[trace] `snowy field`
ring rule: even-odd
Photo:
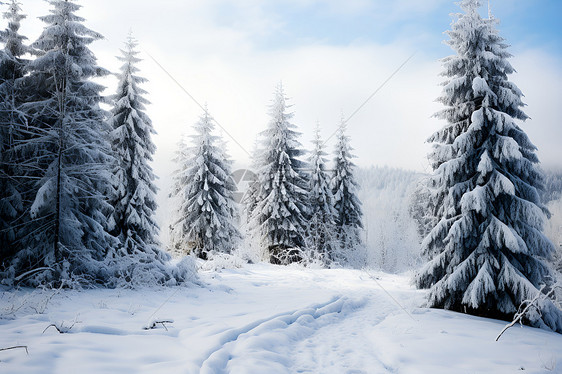
[[[0,300],[0,348],[18,345],[27,345],[29,353],[22,349],[0,351],[0,373],[253,373],[502,373],[539,373],[562,372],[562,335],[526,327],[510,328],[498,342],[493,341],[506,322],[422,308],[424,293],[409,286],[409,275],[393,275],[355,270],[306,269],[259,264],[233,270],[201,271],[200,278],[201,286],[137,290],[35,291],[2,292]],[[150,330],[142,329],[154,320],[174,320]],[[405,312],[392,300],[391,296],[406,308]],[[52,324],[67,332],[61,335]]]

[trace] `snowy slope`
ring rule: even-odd
[[[525,327],[509,329],[498,343],[494,341],[504,322],[463,315],[445,311],[418,308],[423,302],[424,292],[411,288],[408,275],[392,275],[354,270],[289,268],[260,264],[219,272],[205,271],[200,275],[207,287],[133,290],[102,290],[64,291],[53,295],[53,291],[19,291],[15,294],[3,292],[0,298],[0,348],[17,345],[28,345],[29,355],[22,349],[0,351],[0,373],[347,373],[512,373],[524,369],[526,373],[560,372],[562,368],[562,335]],[[153,330],[142,330],[149,322],[164,319],[174,320]],[[51,323],[70,329],[68,333],[60,334],[53,327],[47,328]],[[392,295],[409,312],[403,311],[392,299]]]

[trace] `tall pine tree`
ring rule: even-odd
[[[109,121],[112,131],[110,137],[113,154],[116,160],[112,173],[114,177],[113,181],[114,193],[109,200],[114,209],[110,221],[111,233],[119,239],[121,255],[134,255],[147,257],[144,262],[167,257],[158,250],[158,227],[154,219],[156,207],[155,195],[157,190],[154,183],[155,177],[149,164],[155,151],[155,147],[150,136],[155,133],[150,119],[145,112],[145,105],[149,102],[143,97],[147,93],[139,85],[147,81],[138,75],[137,65],[141,60],[136,49],[137,42],[130,34],[119,59],[124,62],[120,73],[117,93],[114,97],[114,104]]]
[[[257,205],[258,194],[260,189],[256,174],[252,173],[254,180],[250,181],[247,189],[242,197],[241,202],[243,205],[244,213],[245,225],[249,230],[248,234],[252,235],[253,233],[250,227],[247,227],[250,222],[253,215],[254,210]],[[259,165],[260,153],[257,140],[255,140],[254,147],[251,156],[251,163],[250,168],[255,171],[259,169]]]
[[[28,53],[29,49],[23,42],[27,39],[19,33],[20,23],[25,17],[21,12],[20,3],[16,0],[12,0],[8,5],[8,10],[2,15],[8,22],[8,27],[0,33],[0,42],[5,46],[0,52],[0,266],[15,253],[17,246],[17,227],[21,226],[23,219],[24,203],[22,194],[24,186],[23,170],[19,166],[18,147],[25,138],[25,116],[20,110],[22,98],[19,89],[24,73],[25,67],[28,61],[24,59],[24,55]]]
[[[16,255],[12,262],[11,271],[24,282],[32,285],[51,282],[60,283],[77,277],[85,282],[104,281],[104,268],[99,262],[116,241],[106,230],[106,217],[112,207],[104,200],[110,188],[108,166],[112,160],[107,140],[109,129],[104,119],[105,113],[100,107],[102,86],[93,82],[93,78],[107,74],[106,70],[98,66],[94,55],[87,46],[102,36],[83,25],[84,19],[75,14],[80,7],[70,0],[50,0],[52,8],[49,15],[39,18],[47,24],[37,41],[32,45],[39,56],[29,64],[29,76],[26,76],[23,91],[29,93],[23,108],[28,116],[29,130],[33,135],[26,143],[34,149],[22,163],[36,181],[29,213],[32,220],[22,239],[23,247]]]
[[[437,99],[447,107],[435,115],[448,123],[430,137],[429,141],[435,143],[431,158],[435,174],[430,179],[433,203],[439,220],[422,243],[422,252],[432,260],[414,278],[418,287],[429,288],[429,306],[496,318],[511,318],[524,300],[533,298],[542,284],[550,284],[550,271],[544,259],[550,257],[554,250],[553,244],[542,234],[545,209],[540,201],[538,192],[543,186],[543,177],[537,166],[536,148],[515,121],[528,119],[522,109],[521,92],[507,77],[515,71],[507,60],[510,56],[503,38],[498,35],[495,19],[482,19],[478,13],[479,0],[463,0],[460,5],[465,14],[459,14],[450,31],[448,43],[457,54],[443,60],[445,81],[442,95]],[[527,315],[527,321],[534,326],[547,326],[562,333],[562,314],[549,300],[542,300],[539,306],[540,312]]]
[[[313,255],[318,255],[325,261],[332,260],[338,247],[336,239],[336,211],[334,205],[334,200],[330,186],[330,177],[326,168],[326,153],[324,150],[324,143],[321,138],[319,125],[317,125],[313,142],[314,148],[309,159],[309,164],[311,168],[309,178],[309,195],[310,217],[308,221],[306,240],[308,249],[311,250]]]
[[[179,205],[176,219],[172,226],[172,239],[173,247],[180,250],[183,248],[193,252],[200,258],[207,259],[209,253],[216,252],[229,253],[238,246],[241,236],[235,224],[238,218],[237,207],[233,197],[236,187],[231,176],[231,162],[223,148],[219,137],[212,135],[214,128],[213,119],[206,110],[194,127],[193,146],[185,151],[180,143],[180,151],[178,156],[179,168],[174,177],[175,183],[171,195],[176,197]]]
[[[340,252],[336,256],[339,261],[347,261],[352,257],[354,257],[352,253],[362,244],[361,233],[361,229],[363,228],[361,203],[357,195],[358,185],[355,179],[354,174],[355,164],[350,160],[356,156],[351,153],[353,149],[350,144],[350,138],[345,134],[346,128],[346,124],[343,119],[343,117],[338,131],[335,151],[334,168],[332,182],[332,193],[334,197],[334,204],[336,212],[336,232],[340,247]]]
[[[252,223],[259,231],[259,236],[263,245],[268,249],[272,263],[285,264],[301,260],[300,252],[304,245],[304,236],[306,229],[306,222],[309,212],[307,193],[308,184],[305,172],[305,163],[298,158],[304,154],[297,139],[299,133],[295,132],[295,127],[290,121],[294,114],[287,111],[290,107],[286,103],[286,98],[281,84],[278,85],[269,113],[271,118],[266,130],[261,133],[263,141],[258,159],[259,169],[257,170],[259,191],[256,199],[257,203],[252,212]]]

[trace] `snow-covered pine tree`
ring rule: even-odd
[[[432,197],[430,185],[428,176],[423,176],[418,182],[415,189],[410,197],[409,208],[409,212],[411,216],[417,223],[418,231],[419,236],[423,238],[426,237],[437,222],[436,212],[440,207],[435,205]]]
[[[168,260],[168,256],[159,249],[157,237],[159,229],[154,219],[157,206],[155,199],[156,187],[154,183],[155,177],[149,164],[155,151],[151,136],[155,132],[150,119],[145,112],[145,105],[149,102],[143,97],[147,93],[139,85],[147,81],[138,75],[137,65],[141,60],[136,49],[137,42],[130,34],[119,59],[123,62],[119,79],[117,93],[114,97],[114,103],[109,121],[112,130],[110,138],[115,163],[112,171],[114,192],[108,200],[114,209],[110,219],[110,232],[120,240],[120,247],[111,256],[116,258],[133,255],[145,264],[156,261]]]
[[[24,207],[22,193],[24,186],[23,172],[19,166],[17,147],[20,142],[25,139],[24,129],[25,117],[19,108],[21,104],[22,95],[19,94],[18,86],[22,79],[27,61],[23,57],[30,49],[23,43],[27,39],[19,33],[20,21],[26,17],[21,12],[20,3],[16,0],[12,0],[8,5],[8,10],[2,15],[8,22],[8,27],[0,33],[0,42],[5,46],[0,52],[0,266],[16,252],[17,227],[22,224],[22,219]]]
[[[48,25],[33,45],[38,57],[28,65],[29,75],[25,79],[24,90],[30,94],[23,107],[29,120],[29,130],[34,136],[26,143],[33,148],[33,152],[23,163],[23,167],[29,169],[36,180],[35,191],[29,213],[32,219],[22,240],[24,247],[18,251],[11,264],[11,272],[23,282],[32,285],[43,283],[61,283],[77,277],[85,282],[103,281],[107,274],[99,262],[116,243],[116,239],[106,232],[106,218],[111,209],[105,198],[111,186],[109,168],[112,161],[108,139],[109,128],[104,120],[105,112],[100,107],[102,86],[93,82],[92,78],[107,74],[106,70],[98,66],[94,55],[87,46],[102,36],[83,25],[84,19],[74,14],[80,7],[72,1],[60,0],[49,0],[52,7],[50,14],[39,18]]]
[[[246,225],[248,230],[248,234],[251,235],[254,233],[249,226],[254,210],[257,205],[257,201],[260,188],[259,186],[259,182],[256,175],[252,173],[257,178],[249,183],[248,187],[243,196],[241,203],[243,204],[245,225]],[[251,155],[252,160],[250,166],[251,170],[255,171],[259,169],[260,155],[260,151],[258,145],[257,138]]]
[[[169,244],[168,251],[175,257],[180,257],[190,253],[189,241],[185,239],[189,228],[179,224],[177,224],[182,216],[181,210],[179,206],[183,201],[182,193],[188,181],[186,174],[192,157],[190,151],[191,147],[185,136],[181,136],[177,144],[174,161],[178,168],[173,173],[173,184],[169,194],[170,198],[175,199],[176,208],[172,216],[171,223],[168,228],[169,230]]]
[[[243,251],[237,253],[250,262],[266,260],[265,259],[269,260],[269,253],[267,249],[262,247],[261,232],[258,225],[254,224],[255,214],[255,209],[258,203],[260,188],[259,180],[258,176],[255,172],[260,169],[261,151],[259,147],[259,136],[255,139],[253,149],[251,155],[250,171],[247,171],[252,177],[247,186],[247,188],[242,197],[241,202],[243,210],[242,213],[242,223],[241,227],[244,233],[244,238]]]
[[[335,151],[334,168],[332,180],[332,191],[336,213],[336,232],[340,247],[340,253],[336,253],[336,260],[341,261],[348,261],[349,258],[354,257],[352,253],[362,244],[361,231],[363,227],[362,220],[363,215],[360,201],[357,194],[358,185],[354,176],[354,170],[355,166],[351,159],[355,157],[352,153],[353,148],[351,147],[349,137],[345,134],[346,128],[346,122],[342,119],[338,131]]]
[[[172,242],[175,248],[186,247],[200,258],[207,259],[208,254],[214,252],[229,253],[236,248],[241,238],[236,223],[238,216],[237,207],[233,197],[236,187],[231,176],[231,166],[232,162],[220,145],[220,138],[212,134],[214,127],[213,120],[206,109],[194,127],[196,135],[192,136],[193,146],[184,152],[181,148],[178,157],[180,165],[174,176],[175,181],[171,195],[178,199],[177,217],[172,225]]]
[[[326,168],[326,153],[324,150],[324,143],[321,138],[319,124],[315,130],[315,137],[313,141],[314,148],[309,159],[309,164],[311,168],[309,178],[309,191],[308,195],[309,199],[310,212],[306,236],[306,245],[308,250],[311,251],[314,257],[318,256],[321,260],[326,261],[332,260],[338,247],[336,239],[336,226],[335,222],[336,216],[332,192],[330,186],[330,177]]]
[[[430,157],[433,163],[434,173],[431,180],[435,205],[441,207],[438,211],[439,221],[422,243],[422,252],[431,259],[416,276],[415,281],[418,287],[429,288],[428,302],[430,306],[495,318],[511,319],[523,301],[534,297],[542,284],[550,284],[550,271],[544,259],[550,257],[554,250],[553,245],[542,233],[545,208],[541,205],[538,192],[543,186],[543,177],[537,166],[536,149],[516,121],[528,118],[522,110],[521,91],[507,78],[514,70],[508,61],[507,46],[495,28],[496,19],[482,19],[478,13],[479,0],[463,0],[460,5],[464,13],[453,23],[448,43],[457,54],[443,60],[445,81],[443,91],[438,100],[447,107],[435,115],[448,123],[428,139],[435,144]],[[540,304],[540,313],[527,314],[527,322],[534,326],[546,326],[562,333],[562,313],[547,299]]]
[[[300,252],[304,245],[304,238],[306,230],[306,222],[309,212],[307,192],[308,184],[305,169],[306,164],[298,158],[304,154],[297,139],[299,133],[293,130],[297,127],[290,122],[294,114],[289,112],[282,84],[278,84],[274,99],[270,107],[270,113],[271,119],[266,130],[260,134],[263,140],[258,161],[259,167],[257,171],[259,190],[257,197],[257,203],[253,211],[251,219],[252,223],[259,232],[262,244],[269,252],[271,262],[277,264],[286,264],[301,260]]]

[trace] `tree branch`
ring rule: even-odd
[[[25,349],[27,355],[28,354],[29,354],[27,346],[20,345],[18,346],[13,346],[4,348],[0,348],[0,351],[3,351],[15,349]]]

